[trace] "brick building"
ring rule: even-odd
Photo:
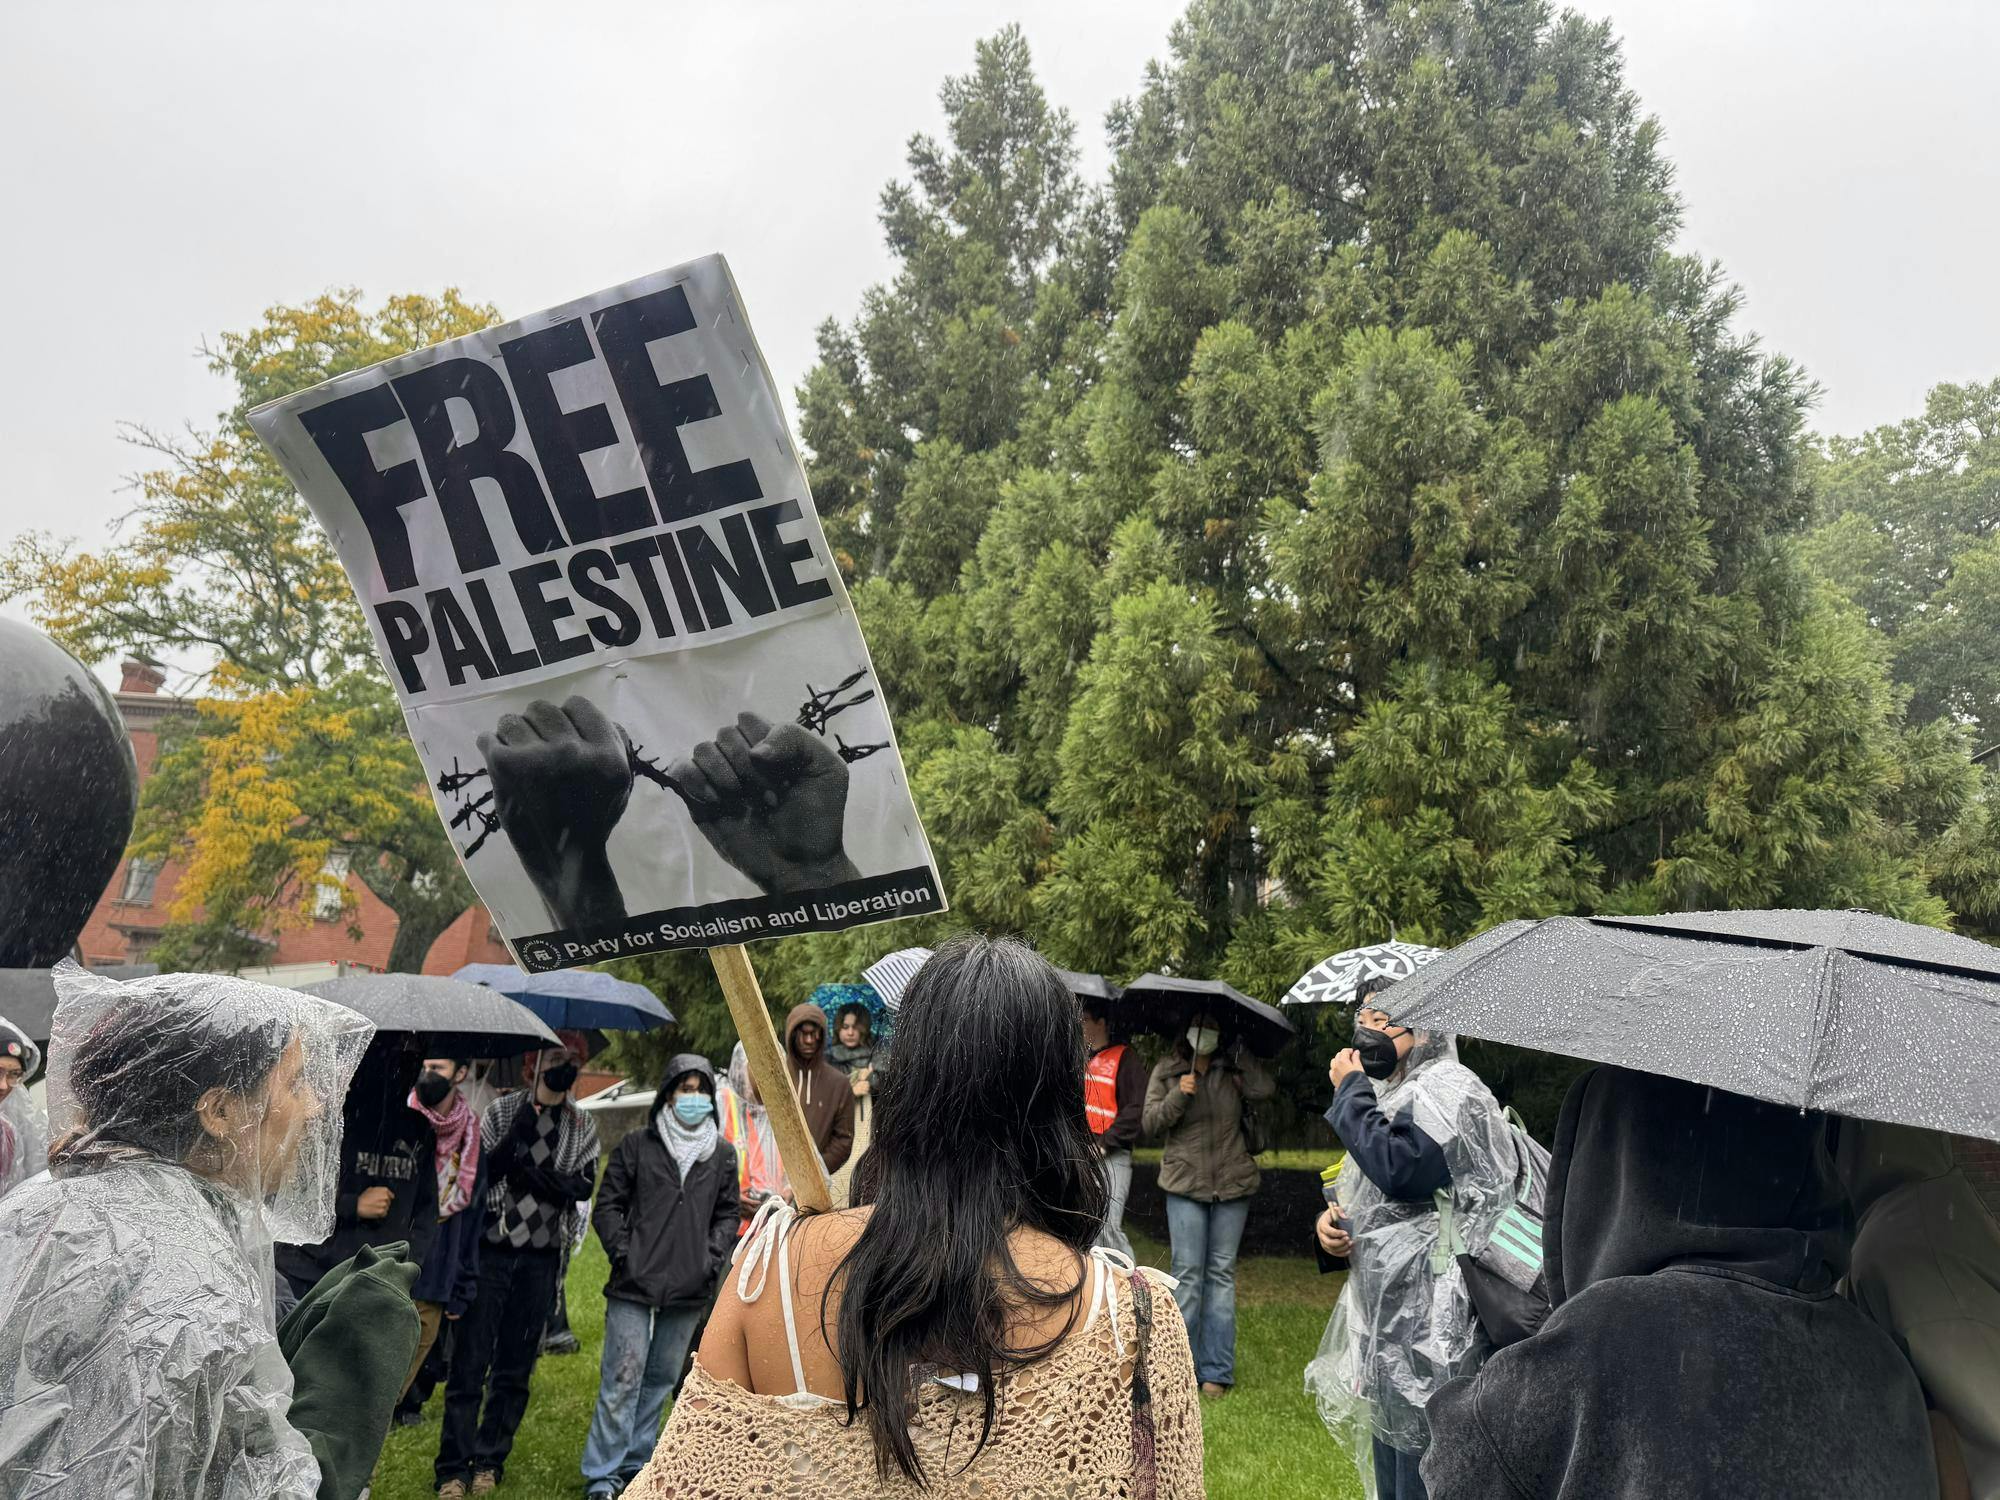
[[[178,862],[126,859],[121,861],[77,942],[86,965],[146,962],[166,923],[181,874]],[[284,929],[268,940],[265,966],[284,969],[327,965],[384,971],[399,924],[396,914],[355,876],[341,869],[343,882],[358,904],[354,914],[361,936],[350,935],[350,917],[328,890],[309,924]],[[162,693],[166,673],[151,665],[130,659],[121,664],[122,682],[114,698],[133,748],[142,787],[157,762],[159,732],[169,717],[194,712],[194,701]]]

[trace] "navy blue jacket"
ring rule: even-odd
[[[1344,1080],[1324,1117],[1364,1175],[1391,1199],[1425,1202],[1450,1181],[1450,1171],[1443,1149],[1416,1124],[1408,1108],[1390,1116],[1377,1102],[1373,1080],[1357,1071]],[[1321,1271],[1344,1268],[1346,1262],[1320,1250],[1314,1240]]]
[[[412,1300],[440,1304],[449,1316],[461,1316],[470,1308],[476,1290],[481,1240],[487,1217],[486,1200],[488,1185],[486,1163],[482,1158],[470,1203],[456,1214],[440,1221],[411,1293]]]

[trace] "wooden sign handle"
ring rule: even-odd
[[[781,1157],[799,1210],[824,1211],[832,1207],[830,1185],[790,1078],[790,1070],[745,947],[741,944],[710,948],[708,952],[745,1050],[750,1074],[773,1127]]]

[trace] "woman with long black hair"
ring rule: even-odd
[[[1105,1189],[1084,1106],[1082,1037],[1076,1004],[1052,968],[1021,943],[964,935],[939,948],[905,992],[898,1022],[898,1050],[925,1063],[890,1073],[876,1098],[880,1126],[857,1183],[858,1208],[800,1217],[773,1199],[738,1251],[692,1370],[650,1464],[627,1493],[628,1500],[662,1500],[669,1495],[767,1493],[799,1497],[1066,1493],[1082,1500],[1150,1492],[1166,1500],[1201,1494],[1202,1436],[1185,1329],[1171,1297],[1122,1255],[1092,1248],[1104,1217]]]

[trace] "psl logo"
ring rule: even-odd
[[[556,967],[560,960],[560,955],[553,945],[544,940],[536,939],[525,944],[522,949],[522,955],[530,968],[539,971]]]

